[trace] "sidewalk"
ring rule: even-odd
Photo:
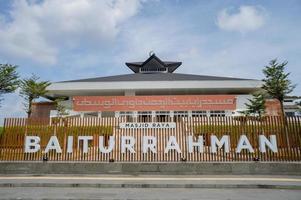
[[[260,188],[269,189],[290,189],[301,190],[301,176],[242,176],[244,175],[236,176],[223,176],[219,175],[213,176],[161,176],[157,175],[147,176],[112,175],[86,175],[82,176],[74,175],[53,175],[49,176],[23,175],[2,175],[0,178],[0,187],[51,187],[80,188],[84,187],[87,188],[241,188],[256,189]]]

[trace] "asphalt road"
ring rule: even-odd
[[[71,176],[61,175],[36,176],[30,175],[17,175],[13,176],[9,175],[2,175],[0,178],[0,199],[107,199],[129,199],[133,200],[160,199],[164,200],[173,199],[185,199],[228,200],[249,200],[253,199],[278,200],[301,200],[301,176],[223,176],[219,175],[213,176],[180,176],[146,176],[112,175],[108,176],[102,175],[84,175],[80,176],[76,175]]]
[[[178,199],[213,200],[252,200],[256,199],[275,200],[301,200],[301,190],[285,190],[263,189],[192,189],[186,188],[158,189],[150,188],[146,189],[138,188],[115,188],[111,189],[95,188],[53,188],[19,187],[17,188],[0,188],[0,199],[103,199],[107,200],[128,199],[135,200],[133,199],[141,200],[160,199],[165,200]]]

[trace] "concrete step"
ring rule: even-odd
[[[86,162],[12,162],[0,162],[0,175],[7,174],[79,174],[112,174],[146,175],[218,175],[216,174],[225,175],[297,175],[301,175],[301,163],[299,162],[237,162],[199,162],[163,163],[152,163],[142,162],[122,163],[114,162],[116,163]]]

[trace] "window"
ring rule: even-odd
[[[152,115],[152,112],[150,111],[138,111],[138,116],[148,115]]]
[[[205,111],[192,111],[192,117],[206,117],[207,116],[207,112]]]
[[[126,117],[126,121],[128,122],[132,122],[135,120],[133,119],[134,113],[130,111],[121,111],[119,114],[120,117]]]
[[[286,116],[289,117],[294,117],[295,116],[295,112],[285,112]]]
[[[163,122],[168,121],[169,113],[169,111],[156,111],[156,118],[158,122]]]
[[[140,73],[144,73],[155,72],[166,72],[169,70],[166,68],[141,68],[139,69]]]
[[[129,111],[122,111],[118,114],[121,116],[132,116],[133,114],[133,112]]]
[[[174,116],[177,116],[184,117],[188,116],[188,111],[174,111]]]
[[[217,111],[210,111],[210,117],[225,117],[225,111],[219,110],[215,110]]]
[[[152,120],[152,112],[150,111],[139,111],[138,114],[138,122],[151,122]]]
[[[102,117],[115,117],[115,112],[107,111],[102,111]]]
[[[156,111],[156,115],[169,115],[169,111]]]

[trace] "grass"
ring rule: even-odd
[[[266,133],[270,133],[281,132],[283,129],[284,128],[280,125],[276,126],[266,125],[259,125],[255,126],[251,125],[199,125],[192,127],[194,128],[194,132],[196,135],[204,133],[210,133],[223,134],[227,133],[236,135],[240,135],[242,132],[246,133],[259,132]]]
[[[1,135],[3,131],[3,127],[0,127],[0,135]]]
[[[113,131],[113,127],[111,126],[81,126],[63,127],[59,127],[44,125],[37,126],[33,125],[29,126],[19,126],[7,127],[5,132],[7,133],[22,134],[26,132],[26,133],[33,134],[52,134],[55,132],[60,135],[64,136],[65,133],[70,134],[94,134],[96,133],[102,135],[112,135]]]

